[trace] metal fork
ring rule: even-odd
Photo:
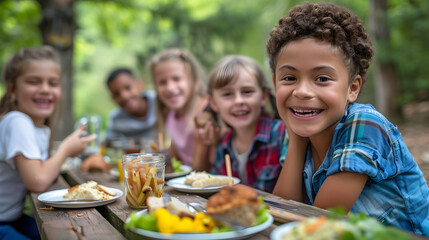
[[[188,203],[188,207],[192,210],[190,211],[198,212],[202,212],[204,213],[213,219],[219,222],[220,222],[226,226],[229,227],[235,231],[239,231],[244,229],[247,227],[245,226],[239,222],[233,219],[228,218],[223,216],[215,215],[211,215],[206,213],[206,209],[205,208],[202,204],[198,203]]]

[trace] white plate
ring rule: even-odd
[[[110,171],[110,173],[112,176],[119,177],[119,173],[118,168],[112,168]]]
[[[165,173],[165,180],[167,180],[178,177],[184,176],[188,174],[192,171],[192,167],[185,165],[181,165],[180,167],[182,170],[182,172]]]
[[[68,189],[63,189],[51,191],[43,193],[38,196],[38,200],[42,202],[46,205],[59,208],[85,208],[99,206],[108,204],[114,201],[123,195],[123,193],[121,190],[114,188],[108,188],[117,193],[112,198],[107,200],[87,201],[71,201],[63,196],[68,192]]]
[[[203,239],[208,240],[223,239],[221,240],[230,239],[239,239],[248,238],[253,235],[257,234],[259,232],[264,230],[270,226],[273,222],[273,217],[267,213],[268,218],[265,222],[261,224],[256,226],[243,229],[243,230],[227,232],[215,233],[205,233],[183,234],[165,234],[157,232],[149,231],[148,230],[131,228],[130,230],[138,234],[151,239],[164,240],[172,240],[170,239],[179,240],[199,240]],[[140,216],[147,213],[147,210],[142,210],[136,213]],[[131,219],[127,218],[126,223]]]
[[[186,177],[178,177],[180,178],[175,178],[168,181],[166,183],[173,188],[178,191],[186,192],[191,193],[213,193],[219,191],[223,186],[212,187],[200,188],[195,188],[191,186],[184,183]],[[238,184],[241,180],[235,177],[231,177],[233,178],[233,184]],[[221,176],[226,178],[228,177],[226,176]],[[219,176],[221,175],[217,175],[215,176]]]
[[[271,240],[282,240],[283,238],[283,236],[285,236],[290,232],[292,228],[298,225],[298,222],[291,222],[279,226],[271,232],[270,236]]]

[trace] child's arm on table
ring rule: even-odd
[[[352,172],[341,172],[330,175],[326,178],[321,187],[315,198],[314,205],[321,208],[326,209],[340,206],[344,208],[346,212],[349,212],[358,198],[362,191],[364,187],[367,180],[368,176],[363,174]]]
[[[292,131],[288,127],[287,131],[289,136],[289,144],[287,152],[285,161],[274,189],[273,194],[277,195],[283,198],[298,201],[303,203],[303,178],[302,176],[307,149],[307,146],[309,142],[308,138],[299,136]]]
[[[92,135],[81,137],[80,136],[87,126],[82,126],[64,139],[56,152],[44,162],[38,159],[28,159],[21,154],[16,156],[14,160],[25,185],[26,185],[27,189],[33,192],[41,192],[46,190],[56,178],[61,170],[61,166],[67,157],[75,156],[84,151],[88,143],[94,140],[96,136]]]

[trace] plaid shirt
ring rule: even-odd
[[[256,135],[251,145],[246,165],[247,179],[247,185],[260,190],[268,192],[272,192],[279,176],[281,170],[281,166],[279,161],[285,135],[286,131],[285,124],[280,120],[274,120],[262,115],[257,126]],[[231,144],[233,133],[232,129],[223,139],[221,144],[216,147],[216,155],[214,164],[211,171],[212,173],[226,175],[225,155],[229,153],[231,160],[231,165],[232,175],[235,177],[239,177],[238,172],[238,163]]]
[[[313,204],[315,196],[328,176],[342,171],[354,172],[367,175],[368,179],[364,188],[351,210],[352,214],[362,212],[377,219],[383,223],[395,226],[408,231],[429,236],[429,190],[422,173],[406,146],[397,128],[371,106],[354,103],[349,106],[345,115],[335,129],[332,142],[327,154],[319,169],[315,171],[311,152],[308,148],[304,169],[303,177],[309,204]]]

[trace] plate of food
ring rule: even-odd
[[[129,230],[146,238],[163,240],[178,239],[186,240],[199,239],[241,239],[248,238],[271,226],[273,222],[273,217],[267,212],[262,200],[252,188],[242,185],[225,186],[226,189],[220,191],[209,198],[205,212],[196,212],[190,211],[189,205],[181,202],[173,197],[168,201],[162,198],[148,197],[148,209],[131,213],[127,219],[124,227]],[[235,231],[225,223],[234,221],[237,222],[243,227]],[[229,220],[225,222],[218,221],[219,217],[229,218]]]
[[[229,185],[229,179],[227,176],[210,174],[206,172],[196,172],[194,171],[186,176],[171,179],[166,182],[167,185],[170,186],[176,190],[179,191],[191,193],[213,193],[218,191],[224,186]],[[241,180],[237,178],[232,176],[233,184],[238,184]]]
[[[122,191],[116,188],[112,188],[97,184],[95,181],[89,181],[85,183],[75,186],[68,189],[63,189],[55,190],[43,193],[38,196],[38,200],[42,202],[46,205],[59,208],[85,208],[99,206],[108,204],[113,202],[124,194]]]
[[[175,169],[173,172],[169,173],[166,172],[165,175],[165,180],[169,180],[170,179],[179,177],[184,176],[188,174],[192,171],[192,167],[185,165],[180,165],[178,170]]]
[[[312,217],[300,222],[292,222],[281,225],[271,232],[271,240],[276,240],[311,239],[359,239],[363,240],[378,239],[412,240],[412,237],[404,231],[391,226],[386,226],[380,223],[374,218],[369,217],[362,213],[363,214],[348,214],[348,219],[343,218],[322,216],[318,217]]]

